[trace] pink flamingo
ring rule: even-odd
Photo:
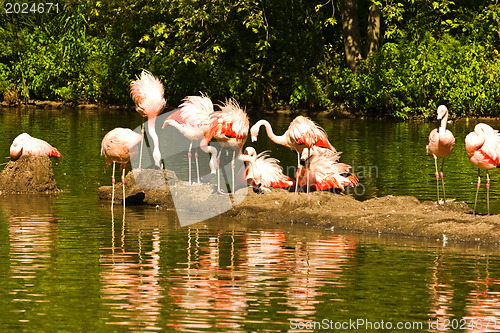
[[[140,76],[130,84],[131,95],[136,107],[137,112],[148,119],[148,130],[150,135],[153,140],[153,158],[155,162],[155,165],[158,169],[160,166],[161,154],[159,148],[159,140],[155,128],[156,118],[163,110],[166,104],[164,97],[164,87],[160,80],[149,72],[145,70],[143,70]],[[141,143],[139,167],[141,169],[142,155],[142,140]],[[144,135],[144,124],[142,124],[142,132]]]
[[[101,155],[105,155],[104,171],[105,173],[108,166],[113,162],[112,189],[112,193],[111,208],[113,208],[114,198],[115,170],[115,164],[117,163],[121,164],[120,169],[122,172],[123,204],[125,208],[125,168],[131,163],[131,158],[138,154],[137,153],[136,145],[143,140],[143,135],[137,133],[127,128],[115,128],[106,134],[102,140],[101,151]]]
[[[257,154],[255,149],[252,147],[247,147],[239,159],[245,162],[245,173],[247,184],[253,187],[255,192],[260,193],[261,187],[265,189],[269,187],[281,188],[282,187],[289,187],[293,185],[293,180],[282,172],[282,168],[279,165],[279,160],[269,157],[266,151]]]
[[[474,131],[468,134],[465,139],[465,147],[469,160],[474,166],[478,168],[478,178],[474,208],[474,215],[475,215],[478,193],[480,185],[480,169],[486,169],[487,181],[486,185],[487,191],[487,199],[488,215],[490,214],[489,203],[489,193],[490,183],[488,170],[500,166],[500,136],[499,132],[488,125],[483,123],[480,123],[475,126]]]
[[[301,155],[305,148],[309,150],[314,146],[324,147],[336,153],[336,151],[332,144],[328,140],[326,133],[320,126],[307,117],[301,116],[297,116],[290,124],[288,128],[283,135],[279,136],[275,135],[269,122],[265,120],[259,120],[250,130],[252,142],[256,141],[258,136],[260,127],[264,124],[268,136],[274,143],[288,147],[297,152],[297,165],[300,169],[300,161]],[[294,191],[297,193],[297,186]]]
[[[37,138],[32,137],[26,133],[22,133],[15,138],[10,148],[10,155],[13,160],[17,159],[22,155],[41,156],[45,156],[54,157],[57,161],[59,157],[62,157],[61,153],[54,147],[45,141]]]
[[[441,176],[443,191],[443,202],[446,203],[444,179],[443,169],[445,158],[449,156],[452,152],[455,144],[455,139],[451,131],[447,130],[446,127],[448,119],[448,110],[445,105],[440,105],[437,110],[437,119],[441,121],[439,127],[431,131],[429,138],[429,143],[426,147],[427,153],[433,156],[435,164],[435,174],[437,182],[437,201],[439,205],[439,177]],[[442,158],[442,161],[440,173],[438,173],[437,160],[438,156]]]
[[[303,152],[301,157],[304,162],[308,160],[308,167],[300,165],[296,177],[296,187],[309,186],[314,190],[325,190],[332,188],[344,190],[346,186],[355,186],[359,183],[358,179],[354,174],[349,172],[351,166],[343,163],[338,163],[340,152],[334,152],[331,150],[320,147],[312,147],[309,153]],[[310,168],[309,172],[305,171]]]
[[[249,126],[249,119],[245,111],[243,111],[235,99],[228,99],[221,107],[221,111],[213,112],[210,116],[210,129],[200,143],[200,149],[206,149],[209,141],[215,137],[218,142],[223,146],[233,149],[233,155],[231,163],[232,173],[232,188],[234,192],[235,174],[234,175],[235,162],[235,158],[240,156],[242,148],[247,139]],[[220,170],[218,173],[218,192],[222,194],[220,187]],[[218,160],[219,161],[221,151],[219,151]]]
[[[200,96],[189,96],[184,99],[178,110],[169,116],[165,121],[162,128],[163,128],[167,125],[170,125],[176,128],[187,138],[191,141],[188,152],[189,166],[189,184],[191,184],[191,153],[193,142],[201,140],[209,133],[211,121],[210,116],[214,111],[212,101],[207,96],[204,95]],[[207,153],[211,154],[211,158],[209,164],[212,174],[215,174],[218,166],[217,157],[217,151],[215,147],[209,146],[200,147]],[[198,184],[201,184],[199,174],[198,153],[195,151],[195,158]]]

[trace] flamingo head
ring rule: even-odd
[[[158,148],[156,146],[153,152],[153,158],[155,162],[155,166],[156,168],[160,168],[161,156],[161,154]]]
[[[256,150],[252,147],[246,147],[244,153],[246,155],[252,156],[256,156],[257,155]]]
[[[10,154],[11,158],[15,160],[21,156],[23,152],[23,142],[31,137],[30,135],[26,133],[22,133],[15,138],[11,146],[10,147]]]
[[[207,147],[209,154],[210,152],[211,156],[209,163],[209,166],[211,170],[211,174],[216,174],[217,170],[219,167],[219,160],[217,157],[217,150],[215,147],[209,146]]]
[[[23,147],[22,144],[19,144],[15,142],[11,145],[10,150],[10,155],[13,160],[15,160],[19,158],[22,154]]]
[[[170,119],[166,119],[162,126],[162,128],[163,128],[167,125],[171,123],[172,120]]]
[[[256,126],[258,125],[256,123],[255,125],[251,127],[250,131],[251,137],[251,141],[253,142],[257,141],[257,139],[259,131],[260,126]]]
[[[441,120],[442,119],[448,114],[448,110],[446,106],[444,105],[440,105],[437,110],[437,115],[438,113],[437,120]]]

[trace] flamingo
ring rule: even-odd
[[[15,138],[10,148],[10,155],[13,160],[17,159],[22,155],[41,156],[45,156],[54,157],[58,162],[58,158],[63,155],[54,147],[45,141],[31,136],[27,133],[22,133]]]
[[[293,185],[293,180],[282,172],[282,168],[279,165],[279,160],[268,156],[267,151],[257,154],[255,149],[252,147],[247,147],[239,159],[245,162],[245,172],[247,184],[254,187],[254,191],[260,193],[260,188],[275,187],[275,188],[288,187]]]
[[[242,148],[247,139],[249,127],[249,119],[245,111],[243,111],[236,100],[232,98],[220,106],[220,111],[213,112],[210,116],[210,128],[208,132],[200,142],[200,149],[206,149],[209,141],[215,137],[218,142],[223,146],[233,149],[233,155],[231,163],[232,173],[232,189],[234,190],[235,174],[234,176],[235,160],[241,153]],[[218,173],[218,192],[222,193],[220,186],[220,170]],[[220,157],[221,151],[219,151],[218,161]]]
[[[490,214],[489,203],[489,193],[490,183],[488,170],[500,166],[500,136],[499,132],[488,125],[483,123],[480,123],[475,126],[474,131],[468,134],[465,139],[466,152],[471,163],[478,168],[478,178],[474,208],[474,215],[475,215],[478,193],[480,185],[480,169],[486,169],[487,181],[486,185],[487,191],[487,199],[488,215]]]
[[[265,120],[259,120],[250,130],[252,143],[256,141],[258,136],[260,127],[264,125],[268,136],[274,143],[285,146],[297,152],[297,165],[300,169],[300,161],[301,155],[305,148],[309,150],[314,146],[324,147],[336,153],[336,151],[332,144],[328,140],[326,133],[320,126],[307,117],[301,116],[297,116],[290,124],[288,128],[283,135],[279,136],[275,135],[269,122]],[[294,192],[297,193],[297,186]],[[306,180],[310,180],[308,176]]]
[[[161,154],[159,148],[159,140],[155,128],[156,118],[163,110],[166,104],[164,97],[164,87],[160,80],[149,72],[145,70],[143,70],[140,76],[130,84],[131,95],[136,107],[137,112],[148,119],[148,131],[153,140],[153,158],[155,162],[155,167],[159,168],[160,166]],[[142,140],[141,143],[139,167],[141,167],[142,155]],[[142,124],[142,132],[144,135],[144,124]]]
[[[437,119],[441,121],[439,127],[431,131],[429,138],[429,143],[426,147],[427,153],[433,156],[435,164],[435,174],[437,182],[437,201],[439,205],[439,177],[441,176],[443,191],[443,202],[446,203],[444,179],[443,169],[445,158],[449,156],[452,152],[455,144],[455,139],[451,131],[447,130],[446,127],[448,119],[448,110],[445,105],[440,105],[437,110]],[[442,161],[440,173],[438,173],[437,158],[442,157]]]
[[[356,186],[359,182],[357,177],[352,173],[348,172],[351,166],[343,163],[338,163],[340,152],[334,152],[331,150],[320,147],[312,147],[309,152],[304,151],[301,156],[301,160],[304,161],[297,171],[296,180],[296,187],[309,186],[313,189],[318,190],[325,190],[332,188],[344,190],[346,186]],[[308,161],[308,167],[305,167],[307,159]],[[309,172],[305,171],[310,168]]]
[[[123,204],[125,208],[125,167],[130,164],[131,159],[131,155],[133,156],[137,154],[136,145],[143,140],[143,135],[137,133],[127,128],[115,128],[106,134],[102,140],[101,149],[101,155],[104,155],[105,159],[104,168],[104,173],[111,163],[113,163],[112,188],[111,210],[113,208],[114,196],[115,172],[115,164],[117,163],[121,164],[120,169],[122,172]]]
[[[191,153],[193,141],[197,140],[201,140],[209,133],[211,123],[210,116],[214,111],[212,101],[207,96],[202,94],[202,96],[188,96],[183,99],[183,103],[179,106],[179,110],[170,115],[165,121],[162,128],[163,128],[167,125],[170,125],[176,128],[187,138],[191,141],[188,152],[189,166],[189,184],[191,184]],[[217,151],[215,147],[209,146],[200,147],[207,153],[211,153],[211,158],[209,164],[212,174],[215,174],[218,166],[217,157]],[[196,167],[198,184],[200,184],[199,168],[198,161],[198,153],[195,152]]]

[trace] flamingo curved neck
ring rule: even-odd
[[[262,125],[264,125],[268,136],[274,143],[282,145],[286,145],[287,144],[287,140],[285,136],[284,135],[278,136],[274,133],[271,125],[268,121],[264,120],[260,120],[255,126],[256,126],[258,130],[259,130]]]
[[[159,148],[159,141],[158,136],[155,129],[155,122],[156,118],[148,118],[148,131],[153,141],[153,158],[155,162],[155,166],[160,167],[161,154]]]
[[[439,135],[441,136],[445,135],[446,131],[446,129],[448,118],[448,113],[446,112],[444,116],[441,120],[440,126],[439,129]]]

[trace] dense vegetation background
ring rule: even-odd
[[[0,31],[0,95],[7,101],[36,99],[117,104],[130,103],[129,82],[144,68],[159,76],[164,83],[169,106],[176,106],[184,96],[204,91],[216,101],[232,95],[244,105],[254,108],[290,107],[317,110],[328,108],[363,114],[380,114],[403,118],[414,115],[427,117],[434,114],[438,104],[445,104],[455,116],[476,115],[497,115],[500,108],[500,6],[495,1],[447,0],[332,0],[328,1],[292,0],[190,0],[108,1],[82,0],[59,2],[59,12],[42,13],[30,10],[28,14],[6,14],[7,1],[1,1]]]

